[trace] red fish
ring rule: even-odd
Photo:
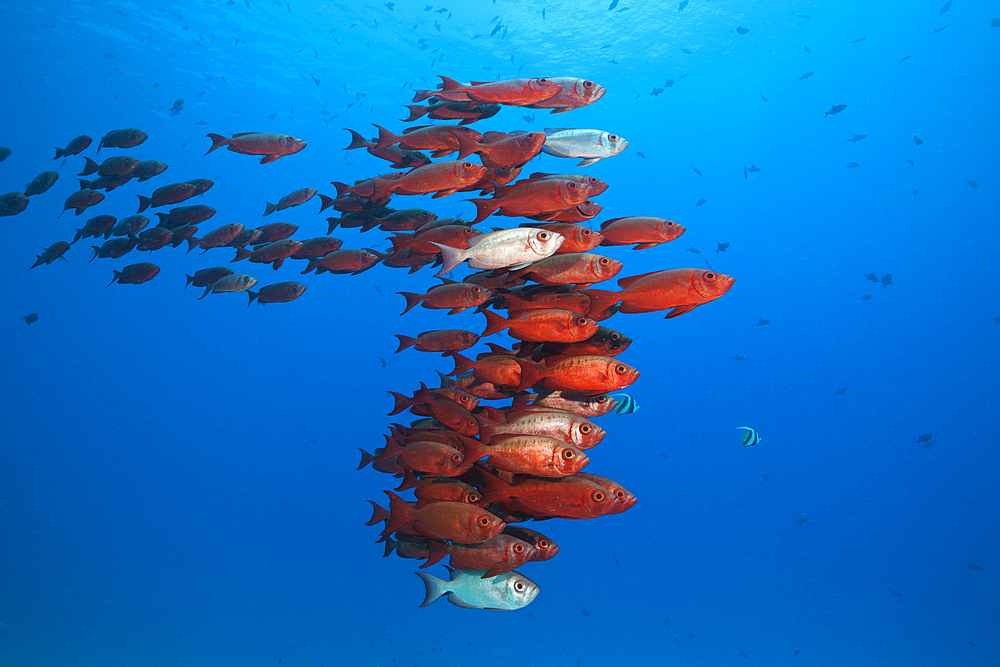
[[[80,185],[80,189],[88,189],[97,190],[104,189],[107,193],[128,182],[132,179],[132,174],[125,174],[118,176],[101,176],[91,181],[87,181],[81,178],[77,179]]]
[[[340,249],[330,252],[319,258],[310,258],[307,268],[300,273],[304,274],[314,271],[318,274],[326,272],[337,274],[351,274],[356,275],[367,270],[387,256],[369,248],[360,250],[352,249]]]
[[[204,205],[193,205],[171,209],[169,213],[155,213],[159,220],[159,226],[174,229],[181,226],[190,225],[194,225],[207,220],[214,216],[217,210],[212,207]]]
[[[34,178],[26,187],[24,195],[31,196],[45,193],[58,179],[58,173],[51,171],[45,171]]]
[[[535,551],[530,560],[534,562],[549,560],[559,552],[560,548],[554,541],[542,534],[536,531],[518,526],[508,526],[504,529],[503,534],[511,535],[520,539],[530,544],[534,547]]]
[[[106,287],[108,287],[116,282],[120,284],[141,284],[150,280],[160,272],[160,267],[152,263],[144,262],[126,266],[122,271],[113,270],[114,276],[112,280]]]
[[[164,162],[153,160],[140,161],[136,169],[130,174],[135,178],[137,178],[139,182],[143,182],[151,178],[164,172],[170,166]]]
[[[591,81],[572,77],[555,77],[550,80],[561,88],[558,94],[528,106],[531,108],[552,109],[551,114],[561,113],[588,105],[600,99],[606,92],[605,88]]]
[[[463,544],[472,544],[484,542],[503,531],[507,525],[496,516],[467,503],[447,502],[433,503],[419,509],[410,506],[394,492],[386,491],[390,498],[390,515],[382,535],[388,536],[404,525],[410,522],[419,534],[436,539],[449,540]]]
[[[436,226],[410,235],[402,234],[390,238],[394,253],[399,253],[411,248],[415,254],[430,255],[435,255],[440,252],[436,244],[448,245],[455,248],[468,249],[469,241],[473,238],[480,235],[480,232],[467,225]]]
[[[144,231],[138,235],[139,242],[135,248],[140,251],[151,251],[159,249],[169,244],[173,239],[173,231],[159,227],[155,227]]]
[[[176,183],[164,186],[154,191],[151,197],[145,197],[141,195],[137,195],[140,203],[137,213],[141,213],[149,207],[156,207],[183,202],[198,193],[198,188],[190,183],[184,182],[182,183]]]
[[[454,193],[460,188],[476,182],[484,175],[485,167],[466,161],[445,161],[416,168],[391,181],[380,178],[372,178],[373,194],[376,199],[395,194],[410,195],[431,194],[434,199]]]
[[[269,202],[265,202],[266,206],[264,216],[267,216],[276,211],[300,205],[312,199],[318,192],[316,188],[310,188],[306,187],[295,191],[281,198],[277,204],[273,204]],[[319,195],[323,201],[320,213],[332,204],[333,200],[323,195]]]
[[[249,298],[248,307],[256,299],[260,304],[275,303],[286,303],[294,300],[303,294],[307,286],[294,281],[287,281],[266,286],[262,288],[257,292],[250,290],[247,291]]]
[[[598,246],[604,239],[602,234],[580,225],[557,222],[551,222],[542,224],[532,223],[521,223],[520,227],[529,227],[545,229],[560,234],[566,239],[557,251],[557,255],[572,253],[586,253]]]
[[[412,150],[430,150],[432,157],[443,157],[457,151],[459,160],[474,152],[477,142],[482,139],[482,135],[471,128],[454,125],[443,125],[417,126],[405,129],[402,135],[397,135],[378,125],[374,125],[380,131],[377,143],[377,149],[383,149],[398,143],[401,148]]]
[[[487,327],[481,336],[486,337],[507,328],[511,337],[519,340],[533,342],[575,342],[586,340],[596,332],[600,325],[587,317],[574,312],[556,309],[531,309],[517,312],[506,318],[490,310],[482,311],[487,320]]]
[[[117,156],[108,159],[99,164],[89,158],[85,158],[86,162],[85,168],[78,176],[85,176],[93,173],[97,173],[101,176],[106,177],[118,177],[130,174],[136,170],[140,163],[138,160],[129,156]]]
[[[567,254],[558,254],[537,261],[524,268],[510,271],[508,275],[510,279],[524,278],[545,285],[553,286],[568,285],[576,285],[575,289],[583,289],[595,283],[611,279],[619,273],[623,267],[621,262],[604,256],[587,253],[569,253]]]
[[[531,216],[531,219],[536,220],[563,223],[577,223],[587,221],[600,214],[603,209],[601,205],[588,199],[588,200],[574,208],[567,209],[551,213],[547,213],[535,216]]]
[[[56,153],[54,159],[58,159],[61,157],[76,155],[86,149],[92,143],[92,138],[86,135],[80,135],[71,140],[65,148],[61,148],[55,147]]]
[[[606,221],[601,224],[601,232],[605,238],[601,245],[610,246],[635,244],[634,250],[648,249],[673,240],[679,237],[686,231],[684,227],[670,220],[652,217],[624,217]]]
[[[465,125],[494,116],[500,111],[500,104],[480,104],[469,101],[452,102],[445,100],[431,102],[428,106],[418,105],[404,105],[410,110],[410,116],[402,122],[412,122],[427,114],[429,118],[440,120],[459,120],[461,125]]]
[[[307,146],[306,142],[288,135],[269,133],[261,133],[250,132],[236,134],[230,139],[217,134],[208,133],[206,136],[212,139],[212,146],[205,155],[223,146],[234,152],[247,155],[262,155],[261,164],[272,162],[284,156],[299,152]]]
[[[734,278],[711,270],[691,269],[669,269],[620,279],[617,284],[624,289],[618,293],[601,290],[590,290],[593,308],[599,311],[621,301],[619,312],[628,313],[645,313],[663,310],[670,310],[664,318],[672,318],[691,311],[698,306],[714,300],[726,293],[734,283]]]
[[[407,292],[396,292],[406,299],[406,307],[402,313],[403,315],[418,304],[427,309],[449,309],[448,315],[456,314],[470,308],[479,306],[486,302],[494,294],[491,290],[467,283],[459,283],[443,278],[444,284],[433,287],[424,294],[419,294]]]
[[[66,200],[63,211],[58,218],[66,211],[71,209],[75,209],[76,215],[79,216],[88,208],[99,203],[104,200],[105,194],[92,190],[84,189],[73,193]]]
[[[523,359],[516,359],[522,368],[522,376],[518,389],[522,390],[537,385],[556,390],[585,392],[592,395],[620,390],[632,384],[641,375],[635,368],[609,357],[593,355],[583,356],[553,357],[545,359],[545,366]]]
[[[132,234],[136,235],[148,225],[149,221],[148,217],[140,215],[133,215],[122,219],[112,228],[112,236],[126,236]]]
[[[118,220],[112,215],[99,215],[87,221],[83,227],[77,231],[76,235],[72,243],[74,243],[83,238],[93,237],[95,238],[103,234],[106,239],[110,238],[112,229]]]
[[[149,137],[144,131],[134,128],[129,128],[110,131],[100,141],[97,151],[98,153],[102,147],[132,148],[141,144]]]
[[[227,267],[213,267],[211,268],[203,269],[196,272],[193,276],[189,275],[186,276],[187,280],[185,286],[192,285],[196,287],[206,287],[211,285],[226,276],[233,275],[235,271]]]
[[[285,259],[292,256],[302,248],[302,243],[292,239],[283,239],[259,247],[252,251],[242,247],[236,249],[236,254],[231,263],[248,257],[252,263],[271,263],[274,270],[278,270]]]
[[[28,197],[22,193],[14,191],[0,196],[0,217],[16,215],[24,211],[30,201]],[[69,205],[67,208],[71,208]]]
[[[488,445],[478,440],[464,436],[460,438],[465,450],[465,462],[467,463],[487,457],[487,463],[496,468],[513,473],[521,473],[541,477],[562,477],[573,474],[589,464],[589,457],[578,448],[557,439],[539,435],[498,435],[493,437]]]
[[[250,244],[263,244],[285,239],[289,237],[298,230],[298,226],[294,224],[285,222],[271,223],[256,229],[262,233]]]
[[[515,186],[505,186],[501,192],[490,199],[469,199],[477,208],[477,215],[472,224],[480,222],[493,213],[514,217],[536,215],[546,212],[558,211],[574,207],[584,202],[592,193],[589,187],[574,180],[548,179],[520,182]]]
[[[529,561],[535,550],[530,544],[510,535],[500,534],[483,543],[475,545],[447,544],[437,540],[430,540],[428,546],[428,560],[419,567],[424,568],[431,566],[447,556],[451,556],[449,563],[450,567],[460,570],[486,570],[480,577],[485,579],[521,566]]]
[[[542,479],[519,475],[514,476],[511,482],[506,482],[496,475],[484,474],[482,487],[483,497],[482,504],[507,503],[516,511],[546,518],[589,519],[610,514],[613,506],[613,496],[601,485],[581,477],[577,474],[555,479]]]
[[[69,249],[70,244],[63,241],[59,241],[44,249],[42,253],[38,255],[36,261],[28,270],[32,269],[42,264],[50,264],[60,258],[67,261],[63,255]]]
[[[341,239],[330,237],[317,237],[302,241],[302,247],[291,256],[294,259],[309,259],[322,257],[329,253],[340,249],[343,243]]]
[[[130,252],[138,243],[138,237],[131,236],[115,238],[107,241],[101,246],[92,246],[95,255],[88,261],[92,261],[98,257],[116,259]]]
[[[378,139],[371,141],[367,140],[357,132],[348,128],[343,128],[352,134],[352,143],[343,150],[350,150],[365,147],[370,155],[389,161],[393,169],[403,169],[425,165],[431,162],[430,158],[422,152],[415,150],[410,150],[397,146],[392,145],[378,148],[374,142]]]
[[[207,179],[193,179],[186,182],[196,187],[196,194],[202,194],[215,185],[213,180]]]
[[[171,230],[173,235],[172,237],[171,244],[174,248],[179,247],[186,239],[195,235],[198,231],[198,227],[195,225],[188,224],[177,227],[175,227]]]
[[[395,335],[399,340],[399,348],[395,351],[397,353],[411,346],[420,351],[427,352],[455,352],[470,348],[478,342],[480,336],[466,330],[449,329],[451,330],[439,330],[424,332],[420,334],[415,338],[402,335]]]
[[[469,100],[481,103],[495,103],[510,106],[529,106],[553,97],[562,91],[562,86],[548,78],[514,79],[491,82],[472,81],[469,85],[464,85],[452,79],[439,75],[442,80],[441,92],[445,95],[456,93],[464,93]]]
[[[564,344],[554,343],[547,343],[543,346],[542,350],[545,355],[555,356],[570,355],[595,355],[611,357],[624,352],[630,345],[632,341],[629,337],[606,327],[600,327],[596,333],[585,341]]]
[[[244,229],[244,225],[240,223],[229,223],[218,228],[210,232],[200,239],[192,236],[186,239],[189,245],[187,252],[189,252],[196,247],[201,247],[205,251],[212,248],[226,245],[238,236]]]
[[[541,153],[542,148],[545,144],[546,136],[544,132],[534,132],[517,135],[511,135],[500,132],[488,132],[483,135],[482,141],[477,144],[476,152],[480,157],[484,166],[492,169],[522,166]]]

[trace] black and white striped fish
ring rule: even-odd
[[[756,430],[750,427],[742,426],[740,427],[736,427],[737,430],[742,429],[746,431],[741,438],[741,441],[744,447],[749,447],[758,444],[762,439]]]
[[[634,398],[628,394],[623,393],[612,395],[612,397],[618,400],[615,411],[618,415],[631,414],[638,410],[640,406],[639,406]]]

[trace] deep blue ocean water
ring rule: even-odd
[[[999,259],[1000,143],[1000,4],[975,0],[900,2],[678,2],[521,0],[354,2],[209,2],[3,2],[0,143],[12,152],[0,165],[0,192],[19,190],[39,172],[54,168],[60,180],[15,217],[3,218],[0,482],[0,663],[5,667],[444,665],[1000,665],[1000,525]],[[533,524],[561,544],[557,558],[521,568],[542,590],[530,607],[516,612],[465,610],[441,600],[424,609],[415,561],[387,557],[364,522],[393,480],[357,465],[359,448],[381,447],[392,402],[383,390],[409,392],[452,367],[449,360],[410,349],[395,355],[396,335],[442,328],[483,329],[482,315],[416,309],[401,317],[403,291],[423,292],[437,282],[427,268],[413,274],[379,265],[361,275],[306,275],[307,292],[294,303],[247,307],[245,295],[200,296],[183,275],[229,261],[231,249],[188,254],[172,249],[90,262],[90,240],[77,242],[62,260],[26,272],[41,247],[66,239],[93,214],[132,215],[137,195],[189,178],[211,178],[216,186],[195,200],[220,211],[201,231],[226,223],[294,222],[302,239],[327,232],[315,201],[262,219],[264,203],[307,185],[333,196],[330,180],[351,181],[386,172],[385,163],[361,151],[344,152],[350,127],[374,137],[372,122],[400,131],[413,88],[434,87],[439,73],[462,81],[526,76],[581,76],[609,91],[598,103],[560,115],[508,107],[474,129],[599,128],[628,138],[627,151],[590,167],[543,155],[523,172],[587,173],[610,183],[599,218],[658,215],[684,224],[686,235],[656,249],[599,248],[626,265],[620,276],[708,263],[737,280],[727,295],[678,318],[620,314],[605,323],[635,339],[621,359],[643,372],[630,391],[641,410],[597,419],[608,432],[587,469],[622,482],[640,501],[620,516]],[[59,214],[85,160],[124,154],[170,163],[164,175],[120,187],[83,215]],[[211,147],[205,133],[284,132],[309,142],[306,150],[271,163]],[[472,218],[473,206],[456,197],[397,197],[392,205]],[[156,261],[162,273],[146,285],[107,285],[113,271],[135,261]],[[135,149],[94,149],[106,131],[140,127],[150,138]],[[297,260],[279,269],[233,264],[268,283],[300,278]],[[385,233],[337,230],[346,247],[387,246]],[[96,140],[82,155],[54,161],[51,151],[81,133]],[[741,447],[742,425],[758,429],[762,443]],[[892,273],[888,288],[864,278]],[[493,217],[479,229],[520,221]]]

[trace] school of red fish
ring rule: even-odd
[[[523,167],[544,150],[545,132],[477,132],[468,125],[497,114],[502,106],[521,106],[561,113],[596,102],[606,90],[592,81],[567,77],[461,83],[442,76],[438,89],[417,91],[408,121],[426,116],[458,123],[410,127],[398,135],[381,126],[370,140],[352,129],[349,150],[361,148],[390,163],[392,171],[347,184],[334,181],[336,198],[305,187],[265,206],[264,216],[320,198],[322,212],[332,207],[341,216],[327,218],[329,235],[338,227],[391,232],[391,252],[341,248],[342,240],[330,236],[293,240],[297,225],[278,222],[253,229],[231,222],[198,237],[199,226],[217,213],[210,205],[187,205],[157,215],[160,223],[150,229],[144,210],[181,203],[210,189],[214,182],[202,179],[166,185],[139,199],[138,214],[119,220],[107,214],[89,219],[70,242],[60,241],[46,248],[31,268],[56,261],[80,239],[105,237],[91,258],[119,258],[134,250],[153,251],[187,242],[188,249],[232,248],[236,257],[279,268],[286,259],[304,260],[306,273],[359,274],[378,263],[414,272],[425,266],[437,267],[441,283],[422,293],[398,292],[406,299],[404,314],[418,305],[452,314],[474,309],[486,318],[482,333],[451,328],[398,337],[399,352],[409,347],[452,357],[455,366],[434,389],[423,383],[410,395],[394,392],[394,415],[409,411],[418,421],[390,424],[384,447],[362,454],[360,469],[369,465],[402,481],[388,496],[387,509],[374,500],[370,525],[381,524],[385,553],[424,561],[421,570],[448,557],[450,582],[419,571],[426,588],[424,606],[443,596],[461,608],[518,609],[532,602],[539,586],[514,570],[528,562],[550,560],[560,549],[550,537],[520,525],[530,520],[592,518],[627,511],[637,499],[617,482],[583,470],[607,433],[593,421],[617,407],[609,393],[628,388],[641,373],[617,358],[632,343],[629,337],[601,324],[614,314],[664,311],[671,319],[726,294],[734,278],[708,269],[674,268],[618,279],[618,292],[592,286],[616,278],[623,268],[621,261],[591,252],[599,246],[633,245],[638,251],[677,239],[686,229],[675,222],[657,217],[621,217],[602,222],[599,232],[583,225],[602,211],[593,200],[609,187],[603,180],[581,175],[534,173],[519,179]],[[87,158],[80,176],[98,175],[67,199],[64,209],[81,214],[129,179],[147,180],[167,170],[167,164],[117,155],[99,163]],[[258,279],[219,265],[187,275],[187,283],[206,289],[202,294],[248,292],[250,303],[287,303],[302,295],[307,286],[291,280],[253,291]],[[221,147],[270,162],[306,149],[305,141],[282,134],[244,133],[228,138],[212,133],[210,153]],[[478,192],[474,221],[439,217],[425,210],[388,208],[393,196],[428,195],[437,198],[460,192]],[[57,180],[56,172],[44,172],[20,192],[0,196],[0,215],[16,215]],[[142,284],[159,274],[159,266],[143,261],[114,271],[113,283]],[[122,129],[104,135],[97,148],[134,148],[148,138],[140,129]],[[529,219],[519,226],[482,233],[472,227],[492,215]],[[480,339],[504,331],[515,341],[508,347],[486,342],[490,352],[464,356]],[[81,154],[92,142],[83,135],[56,152],[56,159]],[[465,262],[477,271],[460,282],[443,277]],[[415,502],[397,495],[413,489]],[[481,402],[503,401],[505,408]]]

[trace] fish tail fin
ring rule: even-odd
[[[397,541],[389,537],[385,537],[385,550],[382,558],[388,557],[395,549],[398,543]]]
[[[430,111],[430,107],[417,104],[405,105],[409,110],[410,114],[408,118],[401,121],[403,122],[412,122],[422,117]]]
[[[54,147],[56,151],[56,153],[53,159],[58,159],[61,157],[63,157],[64,153],[63,149],[62,149],[58,147]]]
[[[378,129],[379,135],[375,147],[378,149],[382,149],[397,142],[400,138],[388,130],[376,124],[372,124]]]
[[[396,182],[381,178],[376,177],[371,179],[372,184],[373,186],[372,199],[381,199],[390,196],[394,193]]]
[[[488,443],[496,433],[496,430],[500,423],[480,414],[473,414],[479,426],[479,435],[480,439]]]
[[[91,262],[98,257],[101,248],[98,246],[92,246],[94,253],[93,257],[89,260],[88,259],[88,263]]]
[[[416,487],[418,481],[416,477],[409,468],[404,468],[404,473],[403,480],[399,486],[394,490],[398,492],[404,491]]]
[[[428,543],[428,556],[426,562],[419,566],[421,569],[429,567],[435,564],[444,558],[448,553],[443,542],[436,540],[430,540]]]
[[[327,218],[328,226],[328,230],[327,235],[332,234],[334,230],[338,227],[340,218],[332,217]]]
[[[438,75],[442,82],[441,92],[457,92],[463,87],[462,84],[448,77],[442,75]]]
[[[95,161],[90,159],[89,157],[85,157],[86,162],[84,170],[78,175],[85,176],[95,172],[99,171],[100,167]]]
[[[513,486],[496,475],[485,473],[481,476],[483,484],[481,491],[482,495],[482,503],[486,505],[490,505],[513,497]]]
[[[425,586],[425,598],[419,607],[426,607],[447,593],[448,593],[448,582],[445,581],[427,572],[416,571],[415,573],[421,578]]]
[[[403,295],[406,300],[406,307],[400,315],[404,314],[424,300],[424,295],[415,293],[405,292],[396,292],[400,295]]]
[[[536,384],[545,376],[545,368],[539,363],[527,359],[515,357],[515,360],[521,368],[521,380],[518,386],[518,391],[523,391]]]
[[[590,298],[591,303],[590,314],[598,314],[602,313],[612,306],[621,301],[621,294],[613,291],[594,289],[587,289],[586,293]]]
[[[323,257],[315,257],[309,259],[307,267],[300,273],[304,275],[311,272],[317,268],[323,260]]]
[[[388,519],[382,535],[386,536],[390,535],[410,520],[412,513],[409,505],[398,495],[391,491],[384,491],[390,497],[390,506]]]
[[[207,285],[205,291],[202,296],[198,298],[198,300],[202,300],[210,294],[212,290],[212,285]]]
[[[252,304],[255,299],[257,299],[259,292],[255,292],[251,290],[247,290],[247,292],[249,299],[247,308],[249,309],[250,305]]]
[[[372,463],[375,459],[374,455],[361,448],[358,449],[361,453],[361,458],[357,470],[360,470]]]
[[[151,203],[151,198],[145,197],[141,195],[137,195],[140,203],[138,208],[137,214],[141,213],[149,207]]]
[[[265,201],[266,206],[265,208],[265,212],[262,216],[267,216],[273,213],[277,209],[276,205],[269,202]]]
[[[351,144],[343,150],[352,150],[360,148],[374,148],[376,145],[366,139],[359,133],[349,128],[343,128],[352,134],[352,139]]]
[[[317,194],[321,201],[321,208],[319,212],[321,214],[328,208],[334,204],[334,199],[322,194]]]
[[[469,155],[478,151],[482,150],[482,146],[465,133],[458,132],[454,132],[453,135],[458,142],[459,148],[457,159],[462,160]]]
[[[185,239],[188,243],[188,249],[186,252],[190,252],[202,241],[196,237],[192,236]]]
[[[223,146],[227,145],[231,140],[219,134],[208,133],[206,136],[212,140],[212,144],[211,148],[207,151],[205,155],[206,155]]]
[[[391,391],[385,392],[394,398],[394,409],[386,415],[390,416],[397,414],[409,408],[414,404],[411,398],[398,392]]]
[[[403,335],[396,334],[395,336],[399,341],[399,348],[394,352],[397,353],[417,343],[417,339]]]
[[[340,197],[347,193],[351,190],[351,186],[341,182],[335,181],[331,181],[331,184],[334,185],[337,191],[337,196]]]
[[[189,275],[186,274],[186,281],[185,288],[191,284],[193,282],[194,278],[193,276]]]
[[[369,500],[368,502],[372,505],[373,511],[371,518],[364,524],[368,526],[372,526],[390,517],[390,512],[373,501]]]
[[[473,199],[465,200],[474,203],[477,209],[477,216],[471,224],[476,224],[484,220],[500,208],[501,205],[495,197],[491,199]],[[494,192],[500,191],[495,188]]]
[[[433,245],[440,249],[442,256],[442,267],[434,276],[439,277],[448,273],[454,269],[466,259],[465,251],[457,248],[436,243],[437,242],[429,242]]]
[[[474,368],[474,362],[460,354],[455,352],[451,355],[455,363],[455,369],[447,375],[453,376],[458,375]],[[444,382],[444,376],[442,376],[442,385]]]
[[[109,287],[117,281],[121,275],[121,271],[114,270],[113,273],[114,275],[112,280],[107,286],[106,284],[106,288]]]
[[[485,337],[496,333],[510,327],[510,321],[494,311],[488,310],[481,311],[486,318],[487,322],[486,328],[480,337]]]

